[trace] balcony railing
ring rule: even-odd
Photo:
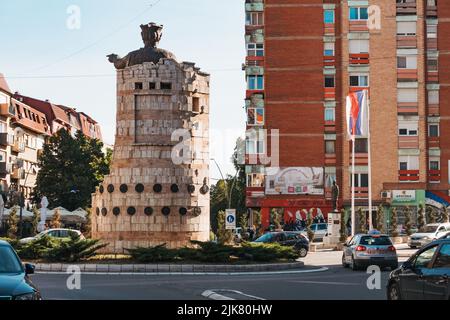
[[[369,190],[368,187],[355,187],[355,198],[362,199],[367,199],[369,194]],[[350,194],[352,193],[352,189],[350,186]]]
[[[441,181],[441,171],[439,170],[429,170],[428,173],[428,178],[429,182],[433,182],[436,183]]]
[[[415,182],[419,181],[420,171],[418,170],[399,170],[399,181],[404,182]]]
[[[352,64],[369,64],[369,54],[367,53],[360,53],[358,54],[350,54],[349,63]]]
[[[417,81],[418,79],[418,70],[416,69],[397,69],[397,76],[399,81],[402,81],[406,82],[411,81]]]
[[[335,56],[324,56],[323,58],[324,66],[327,67],[331,67],[336,65],[336,60]]]
[[[416,0],[411,0],[404,3],[397,3],[397,15],[416,15],[417,13],[417,9]]]
[[[417,136],[399,136],[399,148],[402,149],[419,149],[419,137]]]

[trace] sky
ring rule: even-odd
[[[245,60],[244,1],[240,0],[68,0],[0,0],[0,72],[5,75],[11,90],[30,96],[75,108],[88,114],[100,123],[106,144],[114,144],[116,100],[115,71],[105,56],[113,52],[122,56],[143,46],[138,25],[153,22],[164,24],[163,37],[159,46],[174,53],[180,61],[191,61],[211,75],[211,110],[210,121],[211,157],[216,160],[223,174],[236,174],[230,160],[237,137],[244,135],[245,125],[244,99],[245,95],[245,75],[240,66]],[[215,163],[211,162],[210,178],[218,180],[221,176]]]

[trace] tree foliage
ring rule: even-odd
[[[357,215],[358,213],[359,228],[361,233],[367,233],[367,220],[365,212],[361,209],[363,208],[358,208]]]
[[[39,209],[35,206],[34,205],[32,212],[33,210],[32,225],[32,234],[33,236],[37,234],[38,232],[38,227],[40,220],[40,213]]]
[[[392,235],[393,237],[397,237],[398,236],[398,232],[397,228],[398,224],[398,212],[396,207],[393,207],[392,211],[391,220]]]
[[[381,232],[382,233],[384,233],[384,219],[385,217],[384,208],[382,204],[380,204],[377,209],[377,230]]]
[[[405,216],[405,227],[406,233],[409,237],[412,233],[412,211],[410,207],[408,206],[407,206],[404,212]]]
[[[55,208],[54,213],[50,222],[50,228],[54,229],[62,227],[61,226],[61,216],[59,210],[60,209],[56,209]]]
[[[35,190],[35,196],[39,198],[45,195],[49,201],[50,207],[58,207],[60,206],[72,211],[80,207],[85,208],[90,206],[91,196],[98,184],[102,182],[104,175],[108,174],[111,158],[111,152],[106,155],[102,152],[103,144],[100,140],[90,139],[79,131],[74,138],[66,129],[61,129],[54,136],[50,137],[48,142],[44,145],[42,153],[37,161],[40,168],[37,178]]]
[[[419,204],[418,214],[417,219],[417,228],[420,230],[422,230],[425,225],[425,210],[423,204]]]
[[[15,206],[10,209],[9,215],[7,219],[7,237],[11,239],[16,239],[17,235],[18,227],[18,219],[17,214],[18,208],[19,207]]]

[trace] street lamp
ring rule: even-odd
[[[225,184],[227,200],[228,204],[228,209],[231,209],[231,200],[232,192],[234,188],[236,180],[239,174],[241,169],[239,168],[236,173],[232,181],[232,184],[230,190],[228,190],[228,185],[220,167],[216,160],[213,158],[209,159],[212,161],[213,161],[216,165],[223,180]]]

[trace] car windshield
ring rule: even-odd
[[[256,240],[254,241],[257,242],[267,242],[271,241],[271,240],[273,236],[272,234],[268,233],[266,234],[265,234]]]
[[[432,233],[436,232],[438,226],[434,226],[428,225],[423,227],[423,232],[426,233]]]
[[[20,262],[14,252],[12,248],[8,246],[0,246],[0,274],[5,273],[10,273],[14,274],[23,272],[23,269]]]
[[[360,244],[363,245],[380,245],[378,246],[385,245],[392,245],[392,243],[388,236],[363,236],[361,239]]]

